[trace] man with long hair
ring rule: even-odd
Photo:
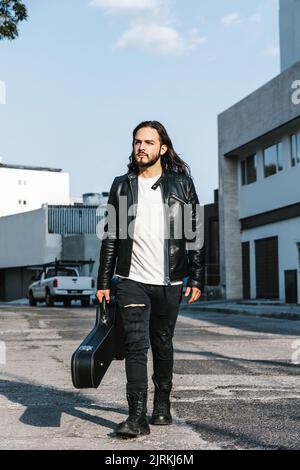
[[[112,207],[115,217],[115,223],[106,222],[101,246],[99,269],[97,283],[97,297],[100,303],[104,297],[109,303],[111,282],[114,273],[117,278],[116,295],[124,327],[125,346],[126,394],[129,407],[129,416],[116,427],[116,435],[124,437],[133,437],[151,433],[147,417],[147,394],[148,390],[147,359],[148,350],[151,344],[153,359],[154,402],[151,425],[168,425],[172,423],[170,408],[170,393],[172,388],[173,364],[173,336],[179,309],[183,294],[183,279],[188,276],[185,296],[190,296],[188,304],[198,300],[203,290],[204,278],[203,249],[197,241],[199,225],[199,218],[197,214],[198,199],[188,165],[176,153],[166,130],[162,124],[156,121],[146,121],[139,124],[133,131],[132,152],[130,156],[127,173],[114,179],[109,194],[107,215]],[[181,228],[181,235],[175,237],[174,230],[177,226]],[[127,203],[121,207],[121,197],[125,197]],[[187,207],[191,208],[187,218],[184,211]],[[188,222],[191,224],[192,234],[187,230]],[[123,216],[123,224],[119,223]]]

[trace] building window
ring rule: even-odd
[[[282,142],[279,142],[277,145],[278,164],[278,171],[282,171],[283,169],[283,146]]]
[[[265,149],[264,150],[264,177],[267,177],[272,175],[275,174],[283,169],[283,152],[282,143],[280,142],[278,143],[273,145]]]
[[[256,155],[256,154],[254,154],[241,161],[241,167],[242,185],[247,185],[257,181],[257,176]]]
[[[290,137],[291,153],[291,164],[292,168],[294,166],[298,163],[300,163],[300,131],[299,133],[291,135]]]
[[[19,205],[23,203],[22,202],[21,200],[18,200],[18,203]]]
[[[26,200],[23,200],[23,205],[26,205],[27,204]]]

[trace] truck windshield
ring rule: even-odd
[[[48,278],[56,276],[75,277],[77,276],[76,270],[72,269],[67,269],[61,268],[57,270],[57,272],[56,274],[55,269],[50,269],[47,271],[46,278]]]

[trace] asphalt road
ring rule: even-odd
[[[0,344],[6,346],[6,364],[0,364],[0,449],[7,449],[178,449],[300,449],[300,378],[300,322],[294,321],[197,311],[195,304],[192,308],[182,304],[181,313],[177,322],[174,340],[175,357],[172,402],[173,426],[151,426],[151,435],[131,440],[117,438],[113,432],[114,427],[127,416],[124,361],[114,361],[98,390],[77,390],[73,388],[70,373],[71,354],[94,324],[94,308],[86,309],[75,306],[68,309],[56,307],[51,309],[42,306],[34,308],[23,306],[0,306]],[[151,379],[152,357],[149,351],[149,386],[148,415],[152,413],[153,385]]]

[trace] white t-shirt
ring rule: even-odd
[[[167,276],[166,255],[165,250],[168,246],[164,246],[164,219],[162,195],[160,186],[155,190],[150,187],[158,180],[159,176],[147,178],[138,175],[138,201],[134,232],[131,263],[129,275],[128,277],[117,275],[119,277],[132,279],[143,283],[159,285],[167,285],[166,274]],[[182,284],[183,281],[172,281],[171,285]]]

